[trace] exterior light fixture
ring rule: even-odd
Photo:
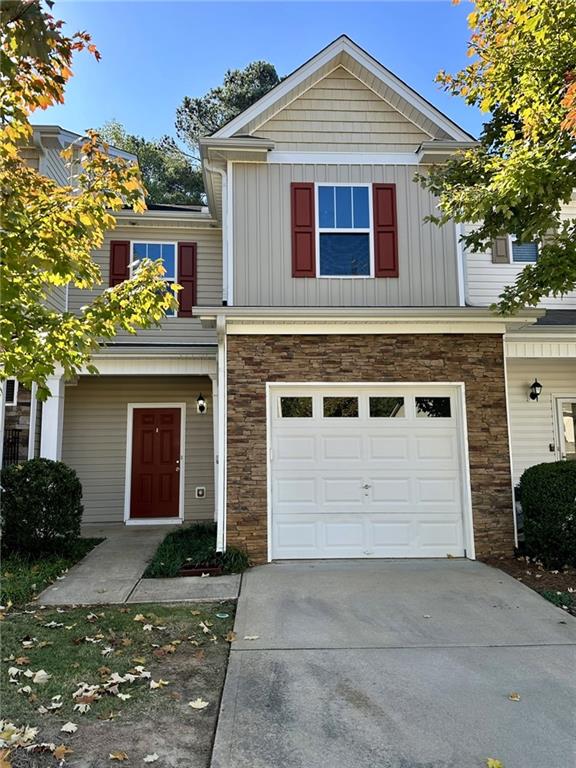
[[[196,401],[197,405],[197,413],[201,415],[205,414],[207,410],[207,404],[205,399],[201,392],[198,396]]]
[[[543,388],[536,378],[530,387],[530,391],[529,395],[530,399],[534,401],[538,401],[538,400]]]

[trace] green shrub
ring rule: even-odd
[[[43,553],[64,552],[76,543],[80,536],[80,527],[83,508],[81,503],[82,491],[80,482],[74,470],[63,463],[44,459],[34,459],[21,464],[8,466],[1,472],[1,510],[2,546],[5,551],[35,556]]]
[[[526,554],[541,561],[546,568],[560,568],[568,564],[576,565],[576,462],[561,461],[536,465],[527,469],[520,478],[520,487],[524,521],[525,542]]]
[[[158,548],[144,575],[146,578],[175,577],[183,566],[192,568],[199,567],[220,566],[225,573],[243,572],[249,565],[248,557],[245,552],[234,547],[228,547],[226,552],[220,553],[216,551],[216,525],[212,523],[197,523],[171,532],[167,535]]]

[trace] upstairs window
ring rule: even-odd
[[[176,243],[142,242],[132,242],[132,262],[141,260],[147,258],[153,261],[161,259],[165,270],[164,281],[170,285],[177,282],[177,272]],[[166,313],[167,316],[175,316],[176,312],[172,310]]]
[[[534,263],[537,261],[538,251],[538,247],[536,243],[532,242],[524,243],[519,243],[514,237],[510,237],[510,255],[512,263]]]
[[[371,227],[372,215],[370,185],[330,185],[318,184],[317,189],[318,272],[320,277],[373,277],[373,265]]]

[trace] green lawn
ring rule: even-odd
[[[196,567],[219,566],[223,568],[224,573],[236,573],[244,571],[249,565],[248,557],[244,551],[229,546],[224,554],[216,552],[216,526],[212,523],[200,523],[176,530],[168,534],[158,548],[144,575],[147,578],[176,577],[183,566]]]
[[[159,767],[177,764],[207,768],[227,661],[235,608],[232,602],[179,605],[145,605],[11,611],[2,623],[2,671],[0,677],[0,694],[3,718],[18,727],[39,728],[33,742],[65,745],[82,764],[103,765],[110,763],[109,752],[126,752],[133,764],[140,764],[145,756],[155,752],[160,755]],[[22,749],[9,756],[19,767],[36,765]],[[73,732],[61,730],[64,725],[71,722]]]
[[[15,722],[24,723],[50,720],[79,722],[108,715],[110,711],[125,710],[144,702],[146,707],[152,705],[151,693],[160,699],[170,692],[170,685],[150,690],[150,679],[160,680],[170,676],[163,670],[176,656],[208,646],[227,645],[225,638],[232,626],[234,613],[233,603],[179,606],[157,605],[123,606],[40,610],[9,614],[2,624],[2,649],[3,663],[0,686],[4,717]],[[131,697],[124,700],[115,693],[104,693],[90,703],[87,713],[79,713],[72,695],[82,683],[98,685],[108,681],[114,672],[122,676],[139,666],[152,673],[152,678],[145,677],[118,685],[118,691]],[[62,706],[39,717],[37,707],[49,707],[55,696],[61,696]],[[25,676],[26,669],[36,674],[41,669],[51,676],[45,683],[35,683],[34,678]],[[18,692],[18,688],[30,686],[31,692]],[[216,614],[228,615],[220,619]]]
[[[51,554],[36,558],[27,557],[23,555],[10,554],[2,556],[1,571],[0,604],[6,606],[11,603],[16,606],[24,604],[34,599],[40,592],[81,559],[99,543],[104,540],[99,538],[87,538],[79,540],[68,548],[65,553]]]

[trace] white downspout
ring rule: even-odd
[[[227,171],[204,161],[204,166],[207,171],[219,174],[222,180],[222,272],[223,276],[222,295],[223,305],[229,304],[230,288],[229,263],[229,247],[228,224],[229,215],[228,208],[228,182]]]
[[[29,426],[28,449],[27,457],[29,460],[35,458],[36,427],[38,402],[37,397],[37,385],[34,381],[31,388],[31,394],[29,418]]]
[[[227,447],[226,442],[227,430],[226,426],[227,408],[226,335],[226,318],[218,315],[217,319],[218,353],[218,415],[217,419],[218,437],[217,441],[218,449],[217,482],[217,508],[216,512],[217,532],[216,549],[220,552],[226,550],[226,483]]]

